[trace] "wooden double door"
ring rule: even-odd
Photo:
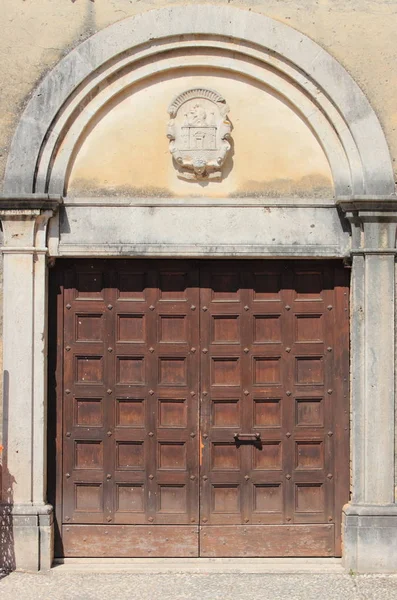
[[[348,273],[339,262],[130,260],[59,261],[52,275],[57,352],[55,379],[50,378],[50,391],[56,389],[55,421],[57,555],[68,557],[208,556],[336,556],[340,554],[341,508],[349,498],[348,383]]]

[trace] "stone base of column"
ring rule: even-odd
[[[0,567],[6,571],[19,570],[36,572],[40,570],[50,570],[53,560],[54,545],[53,540],[53,510],[51,505],[36,506],[32,505],[11,505],[0,505]]]
[[[387,505],[359,505],[347,504],[343,510],[343,565],[348,570],[360,573],[397,573],[397,504]]]

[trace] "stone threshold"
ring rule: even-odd
[[[110,573],[124,572],[137,574],[156,573],[195,573],[206,574],[215,573],[219,574],[226,573],[242,574],[257,573],[337,573],[341,574],[345,572],[340,558],[195,558],[108,558],[104,559],[92,558],[67,558],[65,559],[56,559],[53,564],[53,573],[78,572],[86,572]]]

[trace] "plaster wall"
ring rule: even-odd
[[[303,119],[287,102],[270,89],[228,71],[203,69],[190,70],[190,76],[184,68],[182,75],[177,71],[151,78],[143,84],[132,86],[114,99],[97,115],[82,139],[73,164],[67,190],[68,196],[119,195],[219,197],[232,196],[305,196],[333,197],[332,177],[327,159],[317,139]],[[223,168],[222,180],[197,182],[180,179],[169,152],[169,142],[166,136],[167,124],[170,118],[167,109],[173,98],[183,91],[200,86],[216,90],[224,97],[230,108],[229,117],[232,123],[232,149]]]
[[[0,99],[0,180],[2,180],[9,144],[23,108],[36,85],[61,58],[84,39],[110,24],[132,15],[173,3],[165,0],[48,0],[0,0],[0,9],[2,16],[2,35],[0,41],[0,79],[2,83],[2,93]],[[282,0],[232,0],[221,2],[214,0],[207,2],[202,3],[226,4],[264,14],[297,29],[310,37],[322,46],[344,66],[363,90],[379,117],[389,144],[395,167],[397,154],[397,108],[391,91],[397,86],[397,69],[395,41],[395,32],[397,24],[397,0]],[[196,4],[196,0],[185,1],[184,4]]]
[[[2,16],[2,35],[0,39],[0,79],[2,83],[2,92],[0,96],[0,183],[1,189],[9,145],[20,116],[35,87],[63,56],[82,41],[110,24],[138,13],[172,4],[166,0],[17,0],[0,0],[0,12]],[[264,14],[295,28],[313,39],[337,59],[350,73],[363,90],[380,120],[391,151],[394,166],[397,171],[397,108],[392,91],[397,83],[397,68],[395,42],[395,33],[397,21],[397,0],[273,0],[200,0],[204,4],[227,4]],[[77,191],[76,181],[81,164],[77,161],[72,183]],[[196,0],[185,0],[184,4],[194,4]],[[0,427],[0,445],[3,433]],[[0,403],[0,418],[3,410]],[[88,145],[83,150],[88,153]]]

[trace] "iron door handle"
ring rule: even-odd
[[[256,442],[256,441],[260,440],[260,433],[234,433],[233,438],[237,441],[252,441]]]

